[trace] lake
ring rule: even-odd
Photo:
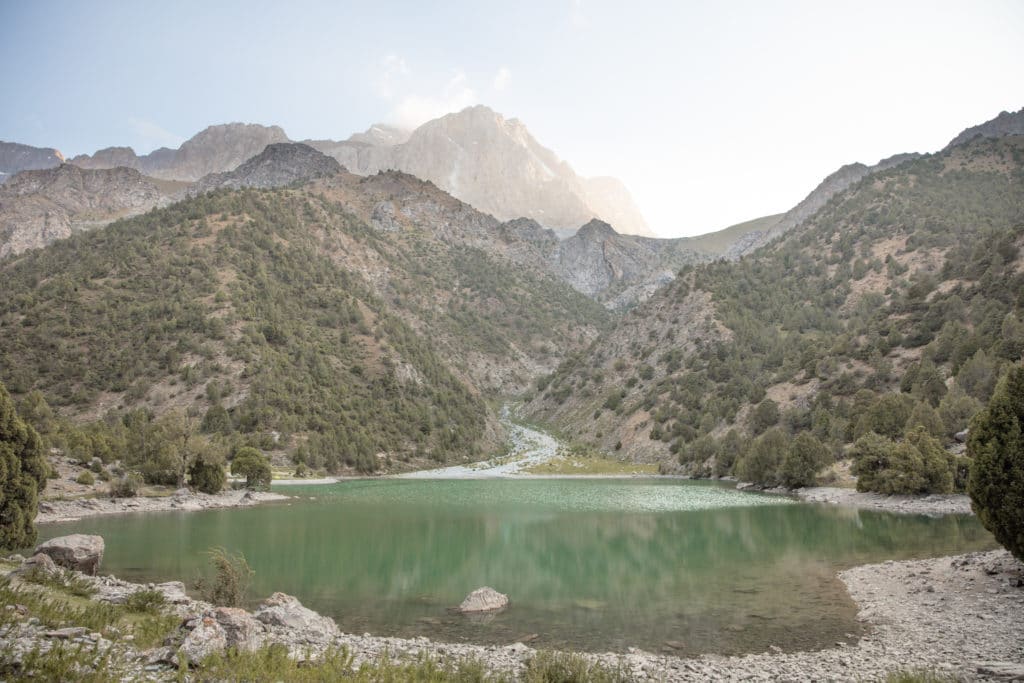
[[[41,539],[74,532],[102,534],[107,544],[102,571],[135,581],[192,580],[209,569],[203,551],[215,545],[243,553],[254,569],[253,599],[278,591],[296,595],[305,605],[334,617],[343,631],[504,645],[534,634],[533,647],[622,652],[631,647],[684,654],[756,652],[775,645],[786,650],[821,648],[860,637],[855,607],[835,573],[861,563],[942,555],[993,548],[994,541],[973,516],[928,518],[797,503],[783,497],[737,492],[729,484],[668,479],[502,479],[429,481],[378,479],[281,489],[295,500],[253,508],[108,516],[41,527]],[[447,612],[472,590],[485,584],[511,596],[509,610],[475,619]]]

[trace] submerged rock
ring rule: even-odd
[[[459,611],[463,613],[469,613],[486,612],[500,610],[508,606],[509,600],[508,596],[499,592],[492,588],[486,586],[475,590],[469,594],[459,606]]]
[[[105,547],[103,538],[95,535],[73,534],[55,538],[45,542],[36,547],[35,552],[47,555],[59,566],[91,575],[95,575],[102,559]]]

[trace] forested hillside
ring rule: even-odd
[[[362,219],[355,197],[364,181],[345,178],[292,190],[216,192],[80,235],[0,264],[5,295],[0,304],[0,379],[21,401],[32,391],[81,424],[102,419],[107,426],[127,423],[126,416],[142,410],[145,419],[177,411],[202,424],[203,431],[246,438],[335,471],[346,466],[369,472],[385,466],[476,457],[501,446],[497,422],[484,400],[500,387],[522,385],[541,369],[554,367],[564,350],[591,340],[608,318],[603,308],[552,277],[523,271],[502,256],[488,254],[458,238],[408,224],[401,232],[388,232]]]
[[[896,441],[920,425],[938,443],[949,443],[989,397],[1002,368],[1024,354],[1024,136],[981,139],[871,175],[837,196],[804,225],[747,258],[683,268],[675,281],[625,317],[613,331],[539,382],[528,408],[533,416],[550,419],[574,437],[639,460],[662,462],[696,474],[735,474],[769,484],[784,483],[780,464],[795,435],[810,434],[833,458],[869,432]]]

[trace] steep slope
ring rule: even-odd
[[[261,152],[270,144],[290,141],[284,131],[278,126],[264,126],[256,124],[231,123],[208,127],[185,142],[176,150],[161,148],[141,157],[128,147],[114,147],[100,150],[93,155],[80,155],[73,158],[72,163],[83,168],[111,168],[121,166],[135,169],[146,175],[163,179],[187,181],[195,181],[209,174],[229,171]]]
[[[56,167],[65,161],[64,157],[58,150],[51,148],[40,148],[27,145],[0,141],[0,183],[4,182],[14,175],[25,170],[38,170]]]
[[[570,166],[537,142],[520,121],[506,118],[484,106],[474,106],[423,124],[402,143],[390,145],[385,142],[401,137],[394,133],[380,134],[371,138],[354,136],[344,143],[309,141],[312,146],[335,157],[350,171],[364,175],[390,169],[400,170],[433,182],[454,196],[504,221],[524,216],[552,228],[576,228],[595,218],[610,222],[622,233],[647,235],[651,233],[624,186],[620,182],[607,178],[588,179],[577,176]]]
[[[80,231],[107,224],[115,219],[140,213],[160,204],[165,204],[184,189],[184,185],[145,177],[135,170],[126,168],[86,170],[68,163],[54,168],[22,172],[0,187],[0,258],[37,248]]]
[[[684,464],[691,472],[727,474],[745,439],[778,422],[788,434],[810,431],[837,452],[868,428],[902,434],[905,422],[919,419],[947,441],[988,397],[1001,365],[1024,354],[1024,136],[976,140],[938,154],[914,159],[862,179],[838,194],[800,227],[745,260],[685,267],[680,276],[551,376],[540,381],[527,410],[538,419],[550,419],[576,438],[639,460]],[[732,428],[738,429],[739,440],[720,440]]]
[[[259,154],[246,161],[233,171],[206,175],[188,190],[190,194],[195,195],[221,188],[235,189],[244,188],[274,188],[338,174],[344,170],[336,160],[304,144],[298,143],[274,143],[269,145]]]
[[[920,155],[908,153],[887,158],[872,166],[856,163],[845,165],[825,178],[809,195],[792,209],[787,212],[776,222],[759,230],[748,232],[742,239],[727,250],[727,256],[734,258],[750,253],[779,236],[798,226],[815,214],[832,198],[869,175],[883,171],[915,158]]]

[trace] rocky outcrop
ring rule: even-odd
[[[51,169],[22,172],[0,187],[0,258],[43,246],[77,232],[105,225],[119,218],[138,214],[170,202],[185,186],[148,179],[135,170],[123,167],[103,170],[86,170],[71,164],[64,164]]]
[[[46,541],[36,547],[35,553],[48,555],[58,566],[92,575],[96,574],[104,553],[105,546],[103,538],[95,535],[71,534]]]
[[[185,142],[176,150],[161,148],[140,157],[130,147],[114,147],[101,150],[92,155],[75,156],[70,162],[83,168],[97,169],[121,166],[135,169],[146,175],[157,178],[192,182],[212,173],[219,173],[232,170],[263,151],[269,144],[290,142],[285,132],[279,126],[264,126],[256,124],[230,123],[208,127]]]
[[[334,159],[304,144],[298,143],[274,143],[232,171],[207,175],[197,182],[188,192],[194,196],[217,189],[264,188],[283,187],[294,183],[335,175],[344,171],[343,167]]]
[[[200,662],[212,654],[224,651],[228,646],[227,636],[223,628],[213,616],[203,616],[194,620],[187,627],[192,628],[187,633],[182,641],[180,649],[187,658],[187,662]]]
[[[545,262],[545,267],[578,291],[598,300],[613,309],[626,308],[646,299],[659,287],[673,279],[675,273],[684,265],[708,260],[714,256],[693,248],[692,241],[686,238],[666,240],[619,234],[610,224],[594,219],[565,239],[560,241],[553,232],[528,219],[518,219],[502,224],[498,229],[499,237],[522,258],[527,258],[532,246],[535,257]]]
[[[1024,107],[1019,112],[1001,112],[997,117],[979,125],[968,128],[959,134],[946,146],[946,150],[970,141],[977,137],[991,138],[1015,135],[1024,135]]]
[[[459,606],[459,611],[463,613],[471,613],[490,612],[503,609],[508,606],[509,602],[508,596],[499,592],[492,588],[485,586],[472,591]]]
[[[253,651],[259,649],[264,643],[264,625],[244,609],[228,607],[217,607],[212,614],[213,618],[223,631],[228,646],[244,651]]]
[[[27,170],[39,170],[51,168],[61,165],[64,161],[64,157],[58,150],[51,148],[41,148],[23,144],[0,141],[0,184],[21,172]]]
[[[338,635],[339,631],[335,621],[303,606],[296,597],[279,592],[275,592],[260,605],[253,615],[257,620],[269,626],[288,629],[297,638],[311,642],[315,642]]]

